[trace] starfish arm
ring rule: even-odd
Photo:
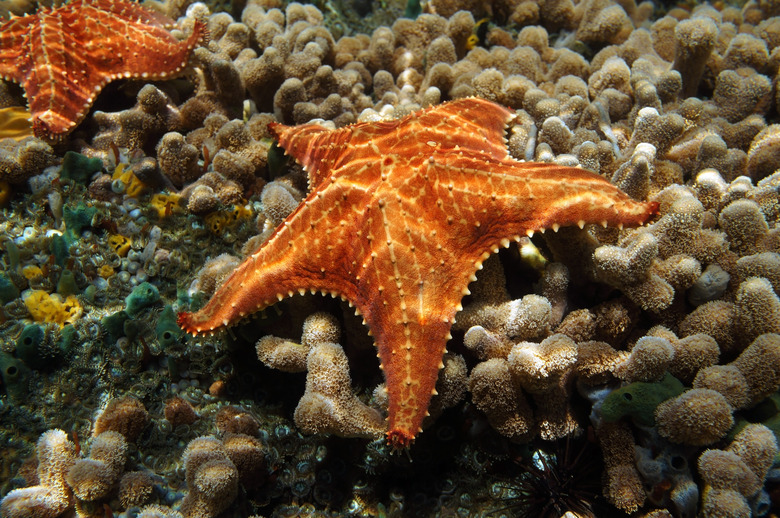
[[[337,130],[332,130],[317,124],[306,124],[292,127],[277,123],[270,123],[269,128],[277,138],[279,145],[285,149],[285,153],[291,156],[304,167],[309,176],[309,189],[313,190],[319,187],[336,171],[343,172],[343,167],[348,166],[350,172],[355,171],[359,174],[376,166],[377,155],[380,151],[375,142],[393,132],[403,120],[354,124]]]
[[[315,188],[333,172],[348,164],[354,165],[360,162],[373,165],[377,158],[391,149],[394,155],[416,154],[421,145],[428,146],[427,150],[453,150],[479,148],[486,157],[497,160],[507,157],[506,144],[504,133],[507,124],[514,118],[514,114],[503,106],[478,98],[467,98],[436,106],[397,120],[358,123],[334,131],[315,124],[306,124],[292,127],[272,122],[269,127],[287,153],[301,163],[309,174],[311,190]]]
[[[309,182],[309,190],[312,191],[320,186],[325,178],[329,177],[336,161],[343,152],[345,145],[350,139],[352,127],[343,128],[338,130],[332,130],[317,124],[308,124],[297,126],[288,126],[277,123],[269,123],[268,128],[275,135],[279,145],[285,150],[285,154],[291,156],[301,165],[308,174]]]
[[[400,149],[400,155],[405,147],[416,153],[454,153],[478,150],[481,157],[491,161],[502,160],[508,157],[505,134],[507,126],[515,117],[514,113],[503,106],[481,98],[470,97],[431,107],[417,114],[413,114],[399,121],[409,130],[388,135],[388,140],[394,137],[397,141],[379,145],[384,149]]]
[[[29,54],[29,32],[36,23],[36,18],[32,16],[25,16],[9,20],[0,25],[0,75],[3,79],[15,82],[19,84],[23,83],[25,76],[31,65],[31,58]]]
[[[352,301],[356,300],[354,269],[362,249],[354,246],[355,236],[351,222],[362,217],[354,212],[353,207],[365,207],[364,193],[352,189],[347,198],[341,190],[333,189],[326,192],[314,191],[302,203],[260,248],[244,260],[201,310],[194,313],[179,313],[178,324],[186,331],[194,334],[209,333],[237,323],[246,317],[286,297],[307,291],[320,291]]]
[[[61,133],[69,130],[81,121],[94,100],[94,93],[104,86],[107,79],[97,74],[91,75],[74,49],[78,49],[80,45],[77,32],[63,29],[63,22],[75,21],[76,16],[67,12],[55,17],[50,11],[38,13],[40,23],[30,31],[29,51],[31,55],[32,66],[23,84],[28,101],[36,135],[41,136]]]
[[[532,224],[538,224],[540,229],[550,228],[556,225],[563,226],[594,223],[622,228],[624,226],[637,226],[645,224],[658,210],[658,202],[645,202],[634,200],[606,179],[592,172],[579,168],[543,164],[525,165],[530,169],[535,169],[534,175],[541,179],[529,186],[535,196],[533,205],[538,209]]]
[[[432,159],[430,167],[437,170],[439,181],[439,199],[449,201],[448,218],[469,223],[461,235],[472,234],[481,238],[478,246],[483,249],[494,246],[504,240],[517,239],[521,236],[550,228],[593,223],[612,226],[635,226],[643,224],[657,212],[657,203],[635,201],[601,176],[583,169],[542,163],[525,163],[509,159],[476,168],[480,161],[468,156],[444,160]]]
[[[431,212],[426,200],[415,200],[410,194],[420,187],[413,182],[401,188],[399,193],[380,187],[375,193],[378,203],[369,209],[366,224],[371,244],[371,252],[358,271],[359,282],[355,304],[373,335],[386,381],[389,404],[388,440],[396,447],[407,446],[420,430],[435,386],[456,312],[461,309],[460,302],[474,273],[488,254],[472,254],[450,246],[440,246],[437,235],[443,236],[447,231],[438,219],[429,219]]]
[[[190,53],[195,46],[206,37],[206,27],[202,21],[195,21],[193,33],[185,40],[179,41],[164,28],[173,22],[164,16],[149,12],[138,5],[125,2],[119,3],[100,0],[94,5],[86,6],[85,10],[89,15],[80,15],[68,28],[78,34],[82,40],[89,41],[89,51],[86,59],[93,74],[105,77],[106,81],[122,77],[132,77],[148,79],[160,79],[176,74],[186,65]],[[113,11],[102,10],[103,4],[113,5]]]
[[[456,306],[461,296],[453,299],[448,292],[442,293],[441,308],[428,307],[422,315],[415,310],[379,312],[364,319],[372,332],[386,382],[389,405],[388,440],[395,446],[407,446],[422,429],[422,422],[428,414],[428,407],[435,388],[447,342],[451,338],[450,331]]]
[[[120,18],[130,21],[140,23],[147,25],[155,25],[166,28],[170,28],[174,25],[174,21],[166,16],[150,9],[144,8],[141,4],[134,2],[118,2],[114,0],[87,0],[89,6],[99,11],[111,13]],[[84,0],[78,0],[83,3]]]
[[[386,287],[380,296],[357,306],[363,309],[363,316],[374,338],[388,393],[388,439],[393,446],[407,446],[421,430],[438,377],[447,343],[451,337],[450,331],[464,291],[470,278],[454,265],[449,265],[433,278],[429,276],[424,281],[416,280],[411,271],[401,274],[399,280],[387,279]],[[408,252],[397,254],[404,263],[414,264],[413,253]]]

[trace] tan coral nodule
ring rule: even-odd
[[[134,507],[139,507],[148,503],[152,498],[155,486],[154,481],[149,473],[141,471],[133,471],[124,473],[119,482],[119,488],[118,495],[120,503],[125,508]]]
[[[93,432],[93,438],[106,431],[113,431],[121,433],[130,443],[135,442],[146,427],[149,422],[149,416],[143,404],[136,398],[132,396],[126,396],[110,400],[95,421]]]
[[[12,518],[20,518],[34,516],[39,516],[43,518],[55,518],[61,515],[73,505],[73,494],[71,488],[66,482],[66,476],[76,460],[75,445],[69,441],[65,432],[57,428],[43,433],[39,439],[36,446],[38,463],[37,474],[39,485],[16,489],[8,493],[0,502],[0,515]]]
[[[295,411],[294,418],[297,425],[306,433],[330,433],[345,437],[362,437],[377,438],[386,432],[385,421],[377,410],[367,406],[353,393],[346,355],[340,345],[324,342],[312,347],[307,359],[307,369],[306,390]]]
[[[225,434],[245,434],[251,436],[255,436],[259,433],[260,425],[255,417],[245,410],[239,407],[229,405],[220,408],[215,417],[215,424],[220,433]]]
[[[721,394],[713,390],[707,389],[691,389],[681,395],[663,402],[656,409],[655,414],[656,424],[659,434],[673,442],[698,446],[705,446],[713,443],[724,436],[733,425],[732,408]]]
[[[66,480],[77,497],[82,500],[91,501],[106,498],[118,481],[127,459],[127,441],[121,433],[114,431],[105,431],[94,437],[91,444],[89,457],[77,460],[68,472]]]
[[[497,358],[493,358],[478,364],[473,368],[469,378],[469,390],[475,405],[485,413],[492,427],[501,434],[513,440],[521,440],[530,437],[534,423],[532,410],[522,393],[515,387],[507,360]]]
[[[189,443],[182,457],[184,463],[188,492],[181,504],[181,511],[185,518],[207,518],[215,516],[228,508],[237,495],[239,487],[239,477],[237,469],[228,456],[225,448],[221,442],[213,437],[199,437]]]

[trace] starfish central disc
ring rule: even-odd
[[[281,146],[308,170],[311,193],[258,250],[248,256],[200,312],[179,314],[179,325],[190,333],[207,333],[235,324],[244,317],[302,289],[323,291],[349,300],[364,318],[375,340],[388,391],[388,439],[393,446],[406,447],[421,430],[459,304],[481,263],[492,253],[527,234],[552,227],[577,224],[642,225],[656,212],[657,204],[634,201],[602,177],[581,169],[550,164],[518,162],[507,154],[504,132],[514,113],[497,104],[475,97],[435,106],[394,121],[359,123],[333,131],[311,123],[299,126],[270,125]]]

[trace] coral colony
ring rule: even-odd
[[[0,436],[0,517],[169,517],[504,516],[771,517],[780,509],[780,96],[773,85],[780,53],[780,1],[696,5],[606,0],[405,1],[331,0],[313,5],[279,1],[75,0],[61,2],[10,1],[0,4]]]

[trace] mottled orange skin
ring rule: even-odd
[[[206,36],[205,23],[197,21],[192,35],[185,41],[179,41],[164,28],[173,25],[172,20],[128,0],[72,0],[61,7],[53,9],[41,7],[36,14],[14,18],[0,25],[0,77],[21,84],[28,100],[35,136],[54,140],[70,132],[83,118],[101,89],[109,82],[117,78],[162,79],[182,71],[194,47]]]
[[[470,98],[449,102],[393,121],[361,123],[333,131],[313,124],[290,127],[274,123],[271,127],[283,148],[305,166],[310,176],[311,193],[256,252],[244,261],[200,312],[179,314],[179,325],[190,333],[208,333],[233,324],[297,291],[323,291],[349,300],[364,318],[375,340],[389,395],[388,441],[395,447],[408,446],[422,427],[460,301],[481,264],[491,253],[526,234],[552,227],[593,222],[614,225],[641,225],[654,214],[658,205],[634,201],[603,178],[582,169],[539,163],[522,163],[507,155],[503,131],[514,114],[504,107],[482,99]]]

